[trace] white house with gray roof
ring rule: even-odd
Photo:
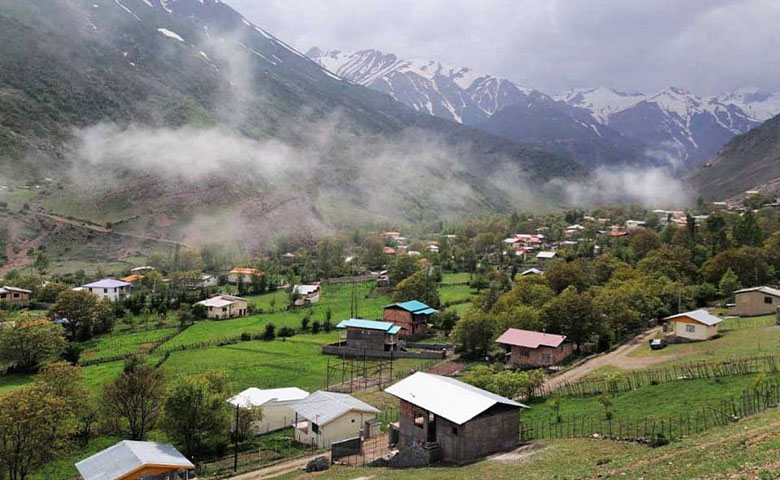
[[[718,335],[718,324],[723,320],[711,314],[705,309],[700,309],[670,316],[663,319],[666,323],[664,330],[667,334],[673,337],[673,340],[694,341],[699,341],[712,339]]]
[[[96,282],[90,283],[82,286],[81,289],[89,291],[97,296],[102,300],[116,301],[124,299],[128,297],[132,288],[132,284],[124,281],[112,279],[103,279]]]
[[[291,407],[296,414],[295,425],[295,440],[306,445],[315,445],[320,448],[329,448],[332,443],[358,437],[365,431],[365,423],[374,419],[380,411],[372,406],[347,394],[322,391],[317,391],[305,399],[298,402]]]

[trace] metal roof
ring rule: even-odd
[[[75,466],[84,480],[114,480],[129,474],[147,465],[152,465],[186,469],[195,468],[192,463],[170,444],[150,442],[131,441],[125,440],[110,447],[75,464]]]
[[[518,274],[521,276],[534,275],[541,275],[545,273],[541,270],[536,268],[530,268]]]
[[[777,289],[765,286],[759,286],[761,287],[756,287],[743,289],[735,291],[734,294],[746,293],[756,291],[769,295],[777,297],[780,297],[780,289]]]
[[[328,392],[320,390],[312,394],[305,399],[292,405],[292,409],[299,415],[321,426],[326,424],[338,418],[351,411],[355,411],[376,414],[381,412],[374,407],[347,394]]]
[[[30,294],[33,292],[29,290],[16,287],[6,286],[2,286],[4,287],[0,288],[0,292],[9,292],[26,293]]]
[[[356,328],[377,330],[384,331],[390,334],[394,334],[400,332],[401,327],[388,322],[360,319],[348,319],[340,322],[337,326],[337,328]]]
[[[226,306],[231,305],[239,301],[246,301],[244,298],[227,295],[220,295],[196,303],[208,307],[215,307],[217,308]]]
[[[403,302],[388,305],[383,308],[388,308],[397,307],[416,314],[422,314],[437,313],[438,311],[424,303],[416,300],[411,301]]]
[[[520,408],[528,408],[527,406],[509,399],[478,388],[451,378],[422,372],[418,372],[385,389],[385,392],[460,425],[465,423],[494,406],[500,404]]]
[[[119,280],[111,279],[104,279],[88,284],[82,286],[85,288],[118,288],[122,287],[131,286],[131,283],[125,282]]]
[[[721,322],[722,319],[711,314],[705,309],[699,309],[697,310],[691,311],[667,317],[663,320],[672,320],[683,317],[686,317],[708,326],[713,326]]]
[[[545,346],[555,348],[561,345],[565,341],[566,336],[519,329],[509,328],[496,340],[496,343],[523,347],[535,349],[541,346]]]
[[[543,251],[538,253],[536,257],[539,258],[543,258],[547,259],[556,257],[557,252],[553,251]]]
[[[302,295],[308,295],[317,292],[320,288],[320,284],[299,284],[294,286],[293,291],[294,293]]]
[[[296,387],[291,387],[271,389],[260,389],[252,386],[226,401],[233,405],[245,408],[258,407],[274,402],[287,402],[304,400],[310,393]]]

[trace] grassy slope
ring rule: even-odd
[[[780,445],[780,411],[772,410],[725,427],[720,427],[656,449],[608,440],[584,439],[541,441],[544,449],[528,455],[517,461],[484,461],[457,468],[429,468],[398,471],[383,469],[336,467],[316,477],[322,480],[344,480],[362,477],[376,479],[464,480],[476,478],[506,480],[521,478],[531,480],[540,479],[621,478],[652,480],[678,480],[695,478],[718,479],[734,479],[777,478],[766,472],[776,472],[778,468],[777,450]],[[308,475],[295,472],[279,478],[285,480],[312,478]]]
[[[722,361],[737,357],[778,354],[777,346],[780,342],[780,326],[773,325],[774,315],[760,317],[739,319],[726,319],[721,325],[720,331],[722,336],[711,341],[682,344],[673,344],[664,349],[655,351],[651,350],[647,344],[631,353],[631,356],[644,356],[661,357],[668,356],[669,360],[662,362],[659,366],[700,361]]]

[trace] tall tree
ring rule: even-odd
[[[146,359],[140,356],[131,356],[125,362],[124,370],[110,383],[105,386],[102,398],[102,405],[109,418],[115,420],[115,428],[120,432],[124,433],[132,440],[144,440],[149,432],[156,426],[160,413],[165,391],[165,378],[162,371],[146,363]]]
[[[739,246],[746,246],[761,247],[762,243],[762,233],[760,228],[752,211],[753,210],[748,210],[737,219],[733,228],[733,233],[734,239]]]
[[[436,283],[425,272],[419,271],[408,278],[397,284],[393,291],[393,301],[398,302],[417,300],[427,304],[432,307],[438,308],[441,303]]]
[[[170,439],[183,448],[184,455],[190,458],[200,458],[204,454],[209,442],[223,441],[229,430],[231,417],[231,410],[225,400],[229,394],[227,378],[223,373],[210,373],[203,375],[185,376],[177,378],[171,386],[164,403],[164,428]]]
[[[48,462],[61,451],[66,441],[70,426],[68,422],[71,412],[65,400],[52,394],[48,389],[37,384],[15,390],[0,397],[0,461],[8,472],[10,480],[25,480],[29,474]]]
[[[17,371],[28,372],[37,371],[41,364],[46,360],[59,353],[66,345],[63,335],[63,330],[61,326],[41,319],[26,319],[22,317],[11,325],[0,326],[0,363],[11,364]]]

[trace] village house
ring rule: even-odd
[[[132,288],[132,284],[128,282],[112,279],[104,279],[88,284],[82,286],[81,289],[89,291],[97,296],[102,300],[115,301],[124,299],[128,297]]]
[[[227,276],[227,281],[232,284],[236,284],[236,285],[240,283],[244,284],[251,283],[253,277],[261,277],[265,274],[263,271],[255,268],[245,267],[238,267],[231,269]]]
[[[398,349],[398,335],[402,328],[390,322],[386,322],[360,319],[348,319],[340,322],[337,326],[338,329],[346,329],[346,334],[341,340],[339,345],[343,344],[352,349],[357,349],[367,351],[393,351]]]
[[[250,409],[260,408],[262,412],[261,421],[253,422],[250,428],[253,434],[258,435],[286,428],[294,425],[295,413],[292,408],[294,404],[308,397],[309,393],[297,387],[292,387],[268,389],[261,389],[252,386],[226,401],[237,408]]]
[[[735,303],[729,306],[728,315],[747,316],[754,316],[771,314],[776,313],[780,305],[780,289],[764,286],[739,290],[735,292]]]
[[[635,220],[627,220],[625,225],[627,230],[632,231],[630,230],[635,230],[641,228],[645,228],[647,222]]]
[[[527,269],[517,275],[519,276],[542,275],[545,273],[541,270],[537,268],[532,267],[532,268]]]
[[[199,282],[191,286],[193,288],[206,288],[215,287],[219,285],[219,280],[217,276],[212,274],[202,273],[199,279]]]
[[[193,464],[170,444],[150,442],[124,440],[75,464],[76,468],[84,480],[155,480],[159,479],[172,480],[189,480],[189,471],[195,468]]]
[[[547,262],[553,259],[557,256],[557,252],[553,251],[541,251],[536,255],[536,259],[538,263],[542,264]]]
[[[322,391],[318,391],[291,406],[295,413],[294,426],[294,437],[297,442],[322,448],[329,448],[332,443],[354,438],[365,437],[367,432],[371,430],[366,424],[374,419],[380,411],[372,406],[347,394]]]
[[[384,255],[396,255],[396,251],[394,248],[387,246],[388,247],[384,247],[383,252]]]
[[[144,275],[142,274],[147,273],[155,270],[155,268],[151,266],[138,266],[140,267],[135,267],[130,270],[130,273],[133,274]]]
[[[524,405],[449,377],[417,372],[384,390],[400,400],[398,432],[398,448],[402,450],[415,445],[421,445],[429,454],[429,464],[439,459],[456,463],[472,461],[490,454],[515,448],[519,442],[520,412]]]
[[[120,278],[120,282],[121,281],[129,283],[134,283],[138,282],[144,278],[144,276],[140,274],[133,274]]]
[[[6,302],[12,305],[25,305],[29,303],[32,291],[20,288],[8,286],[0,287],[0,302]]]
[[[567,342],[565,336],[533,331],[510,328],[497,338],[496,343],[504,346],[507,351],[507,360],[517,367],[528,368],[549,367],[561,362],[573,354],[573,346],[571,342]]]
[[[376,284],[377,288],[386,288],[390,286],[390,279],[387,270],[384,270],[378,273]]]
[[[317,302],[320,300],[321,286],[319,282],[314,284],[299,284],[294,286],[292,292],[294,296],[294,305],[299,306],[309,305]]]
[[[383,320],[395,324],[401,328],[399,334],[401,338],[411,339],[418,338],[425,335],[428,330],[428,324],[432,315],[439,312],[436,310],[424,303],[415,300],[405,302],[397,303],[385,306],[383,310]]]
[[[700,310],[691,311],[674,315],[664,318],[664,331],[671,341],[701,341],[711,339],[718,335],[718,325],[723,319],[710,314],[706,309],[698,309]]]
[[[243,316],[247,314],[248,304],[246,299],[239,297],[228,295],[219,295],[196,303],[196,305],[203,305],[206,309],[208,319],[225,319]]]

